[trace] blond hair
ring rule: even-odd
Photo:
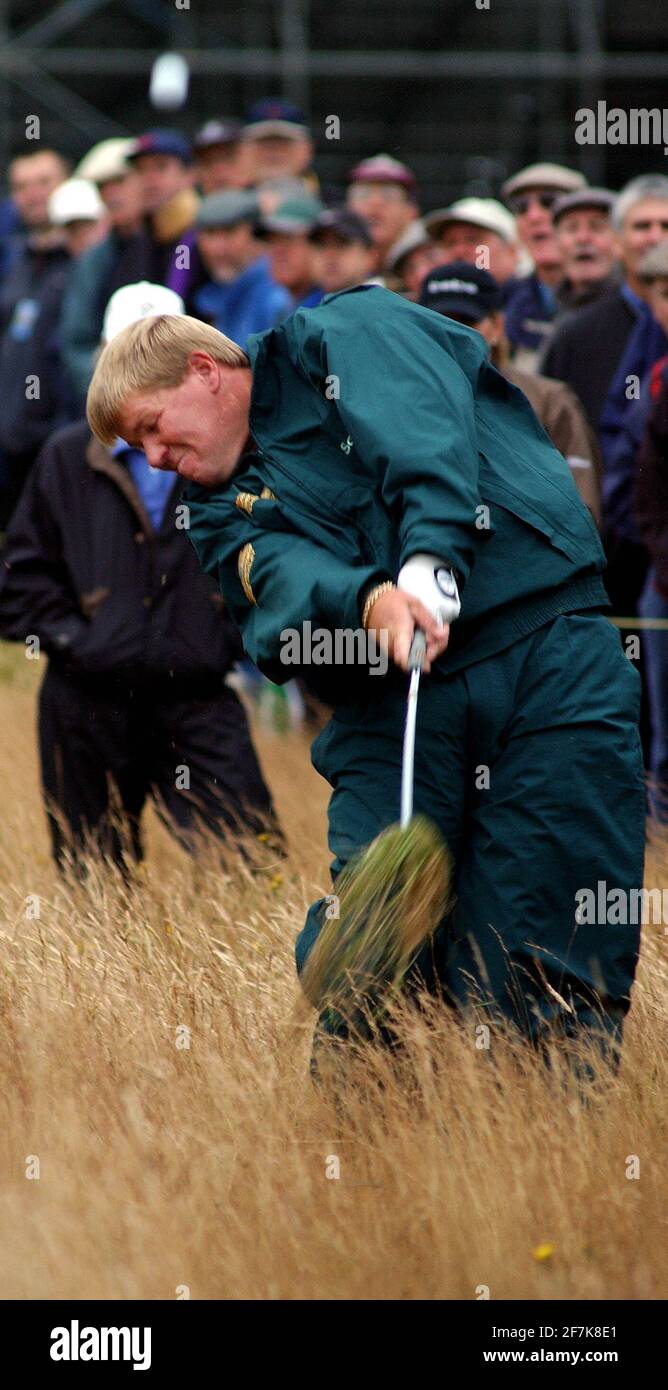
[[[110,446],[120,434],[120,416],[125,405],[132,395],[180,385],[185,376],[190,356],[194,351],[205,351],[217,361],[228,366],[241,367],[249,365],[247,354],[236,343],[211,326],[185,315],[157,315],[143,318],[121,330],[101,351],[87,395],[87,418],[92,431],[103,444]]]

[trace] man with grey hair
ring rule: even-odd
[[[668,177],[661,175],[646,175],[633,179],[618,195],[612,214],[624,276],[623,282],[608,295],[565,317],[549,342],[542,364],[544,374],[566,382],[575,390],[584,405],[594,429],[598,430],[610,385],[629,338],[639,321],[650,317],[646,301],[647,287],[640,275],[640,263],[647,252],[668,236]]]
[[[568,383],[578,395],[599,438],[603,459],[603,531],[608,561],[606,584],[614,612],[621,616],[634,616],[646,577],[647,559],[645,548],[627,535],[609,505],[616,444],[641,383],[659,357],[668,351],[668,339],[652,314],[648,302],[648,283],[642,278],[640,266],[648,251],[668,236],[668,178],[662,175],[643,175],[630,181],[617,197],[612,213],[624,278],[619,287],[589,305],[566,316],[547,348],[542,367],[544,374]]]

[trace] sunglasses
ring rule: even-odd
[[[394,202],[407,201],[407,194],[405,188],[400,185],[380,182],[366,183],[360,182],[351,186],[348,191],[348,205],[361,205],[374,195],[378,194],[385,202]]]
[[[522,215],[527,212],[532,202],[537,202],[541,208],[547,211],[551,209],[559,196],[559,192],[546,190],[540,193],[534,193],[520,194],[510,200],[510,205],[512,212],[516,215]]]

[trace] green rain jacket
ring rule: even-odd
[[[373,583],[396,578],[401,565],[414,553],[436,554],[457,572],[462,604],[460,619],[452,626],[449,647],[433,668],[444,676],[506,647],[561,613],[609,606],[601,576],[605,561],[594,523],[581,502],[566,462],[551,444],[523,394],[490,365],[481,335],[378,286],[362,286],[326,297],[317,308],[297,311],[279,327],[250,339],[248,349],[254,376],[249,426],[258,451],[244,456],[231,481],[214,490],[190,484],[183,495],[190,508],[189,534],[205,571],[215,576],[252,659],[272,680],[285,681],[297,672],[281,662],[282,633],[310,621],[314,628],[359,628],[362,598]],[[320,692],[332,704],[356,696],[350,673],[330,671]]]

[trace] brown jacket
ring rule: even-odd
[[[566,459],[581,497],[600,529],[601,523],[601,458],[596,438],[583,409],[574,392],[564,383],[520,370],[511,363],[495,363],[506,378],[522,390],[554,445]]]

